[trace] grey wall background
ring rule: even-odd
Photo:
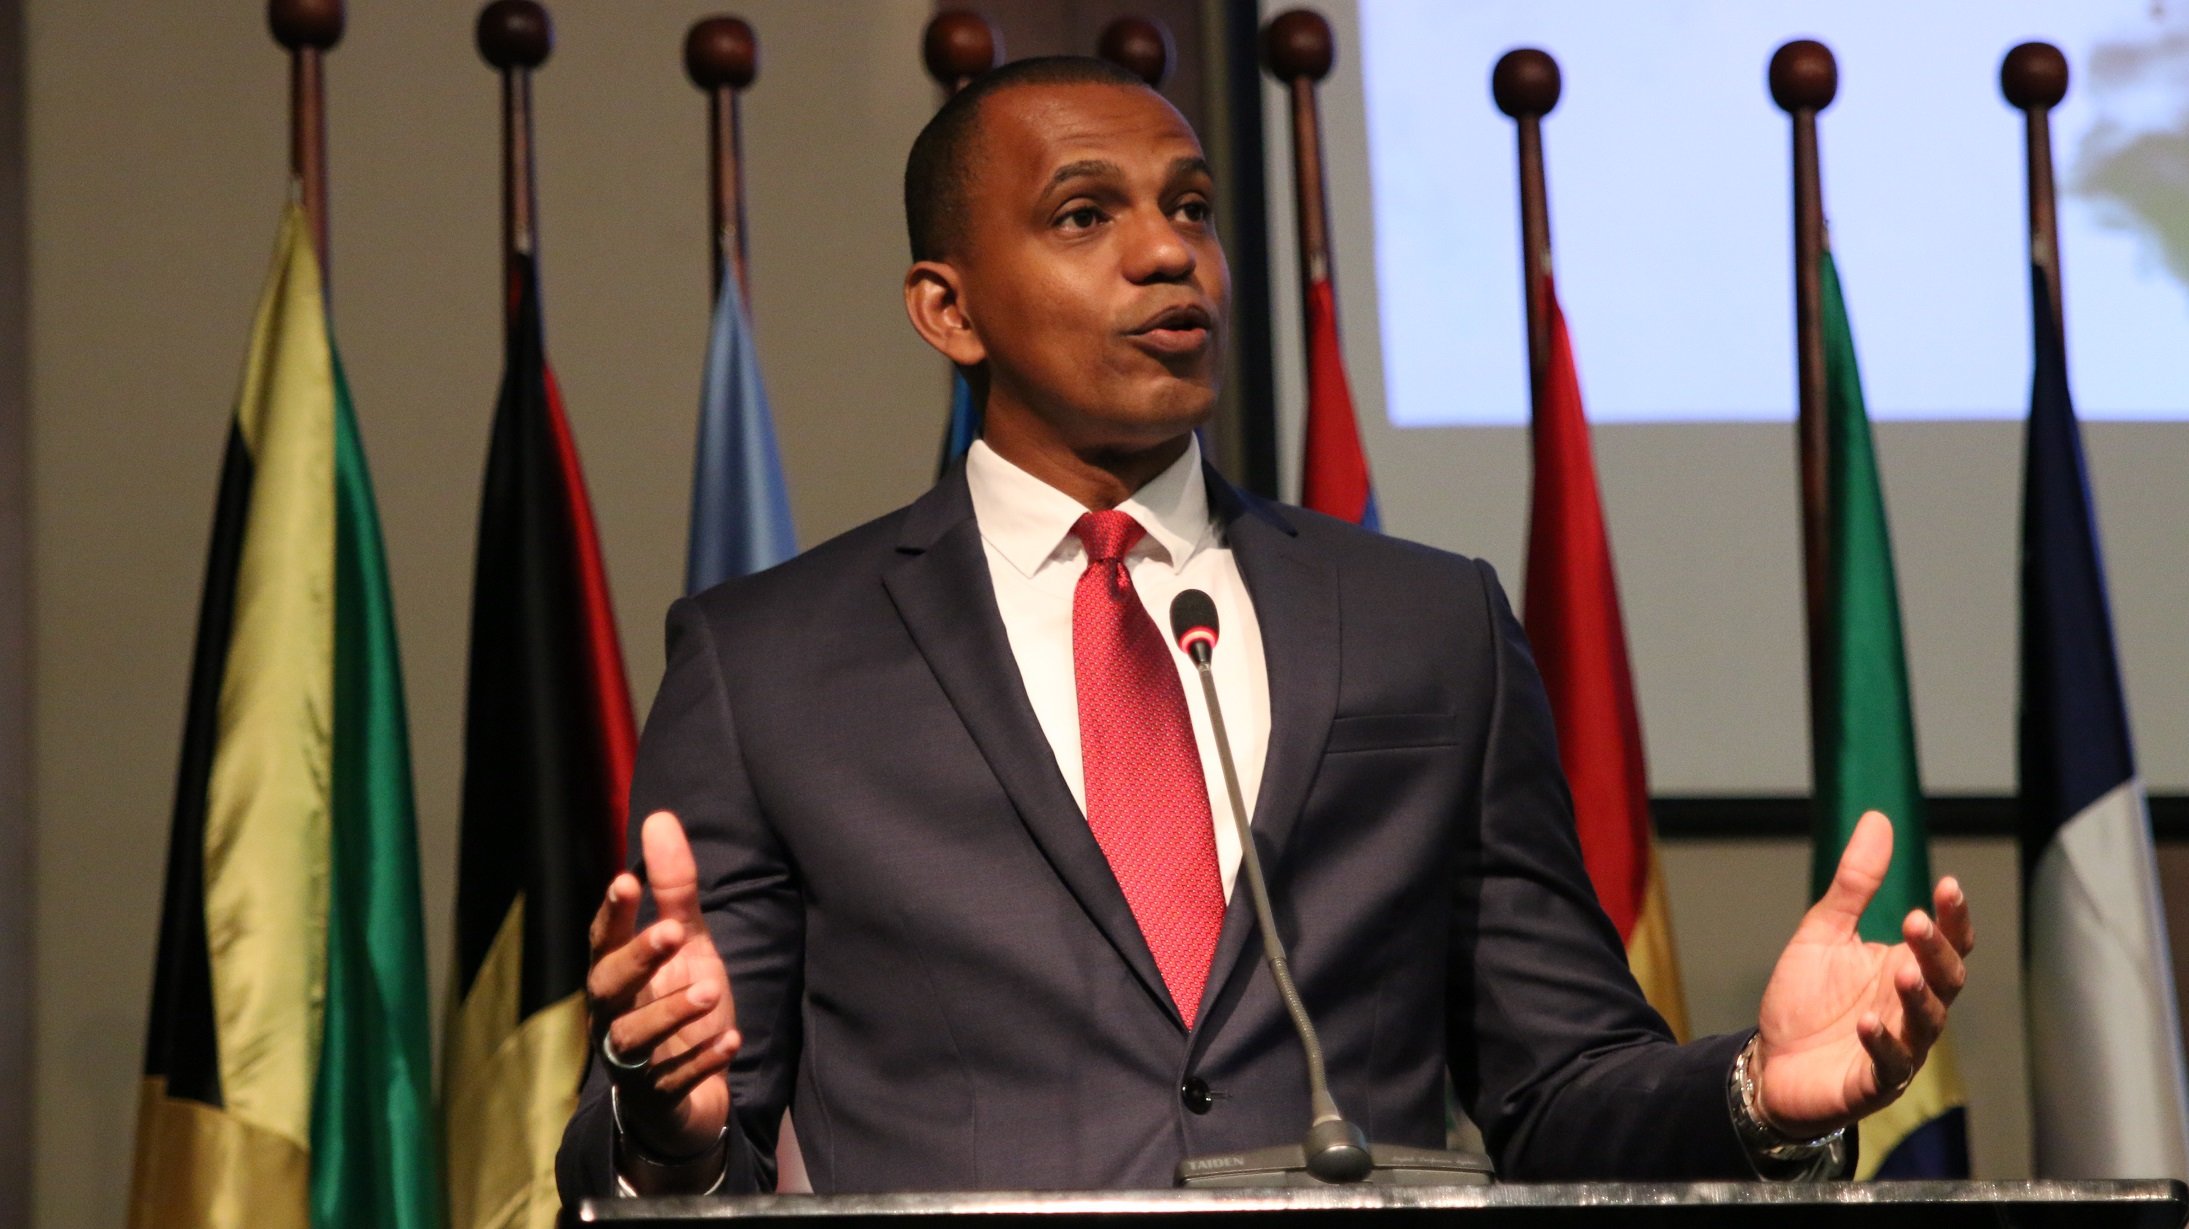
[[[263,31],[262,6],[30,0],[23,4],[29,236],[30,773],[35,839],[33,1223],[47,1229],[116,1225],[121,1216],[182,697],[219,451],[284,186],[285,60]],[[329,60],[334,316],[380,492],[408,675],[433,976],[446,980],[472,534],[498,360],[496,82],[470,46],[474,5],[432,0],[354,3],[349,36]],[[657,0],[567,0],[556,6],[559,48],[536,82],[547,335],[591,482],[635,691],[643,708],[660,667],[659,616],[680,585],[689,456],[707,304],[702,98],[681,76],[680,37],[708,5]],[[946,387],[944,371],[904,325],[896,291],[904,260],[896,185],[904,149],[937,100],[914,54],[929,0],[753,0],[738,7],[760,32],[763,69],[745,107],[755,312],[802,541],[810,544],[904,501],[927,483]],[[1619,427],[1597,439],[1657,786],[1666,793],[1806,790],[1790,427]],[[1934,790],[2004,790],[2011,785],[2016,427],[1888,426],[1879,435],[1901,563],[1926,774]],[[2189,461],[2189,429],[2102,426],[2089,433],[2143,764],[2157,787],[2189,787],[2189,666],[2178,630],[2189,587],[2175,505]],[[1667,850],[1676,922],[1698,1024],[1727,1029],[1749,1020],[1770,959],[1801,905],[1805,853],[1789,847],[1712,843]],[[1517,584],[1528,473],[1519,431],[1391,431],[1369,412],[1366,438],[1392,530],[1486,556]],[[1987,940],[1956,1028],[1973,1087],[1979,1169],[2002,1176],[2026,1168],[2010,849],[1999,843],[1946,843],[1936,860],[1971,879]],[[1341,67],[1327,94],[1338,217],[1364,219],[1366,184],[1348,5],[1339,5]],[[1364,408],[1379,404],[1369,236],[1341,229],[1337,251],[1355,390]],[[1278,278],[1290,278],[1289,201],[1273,195]],[[1486,89],[1461,72],[1454,105],[1487,105]],[[1296,354],[1284,365],[1286,422],[1297,418]],[[1585,168],[1558,166],[1562,191],[1588,190]]]

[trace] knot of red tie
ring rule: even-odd
[[[1114,563],[1122,559],[1127,552],[1145,536],[1147,530],[1128,513],[1114,509],[1086,512],[1075,522],[1071,532],[1082,541],[1091,563]]]

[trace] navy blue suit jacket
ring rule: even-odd
[[[730,974],[744,1047],[733,1066],[732,1190],[771,1189],[777,1122],[791,1105],[817,1190],[1167,1187],[1182,1157],[1298,1139],[1309,1118],[1302,1057],[1265,967],[1243,895],[1229,908],[1195,1030],[1187,1031],[1029,705],[1000,621],[962,469],[912,505],[765,572],[678,602],[669,613],[669,665],[640,745],[631,816],[673,809],[690,830],[706,913]],[[1585,875],[1544,696],[1521,631],[1488,566],[1243,495],[1210,473],[1210,496],[1262,623],[1272,707],[1266,767],[1252,824],[1297,980],[1322,1033],[1338,1102],[1378,1142],[1442,1146],[1446,1065],[1504,1176],[1526,1178],[1751,1176],[1728,1116],[1725,1086],[1740,1034],[1677,1046],[1641,996]],[[614,1191],[605,1083],[596,1069],[566,1136],[557,1174],[566,1201]],[[1180,1097],[1187,1080],[1205,1083],[1209,1099]]]

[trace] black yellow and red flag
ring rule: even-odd
[[[513,303],[481,508],[472,619],[456,925],[457,952],[442,1101],[451,1224],[457,1229],[553,1226],[558,1208],[552,1162],[586,1067],[587,1031],[583,999],[588,923],[623,856],[624,816],[636,735],[597,536],[572,435],[546,355],[534,257],[512,258]]]

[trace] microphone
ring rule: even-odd
[[[1189,589],[1178,594],[1173,600],[1170,616],[1175,641],[1205,676],[1210,668],[1218,636],[1218,616],[1212,599],[1203,590]],[[1228,747],[1220,747],[1221,752],[1228,753]],[[1229,763],[1228,754],[1224,754],[1225,764]]]
[[[1191,588],[1175,596],[1169,614],[1175,641],[1197,667],[1241,849],[1241,859],[1268,968],[1305,1053],[1311,1104],[1311,1125],[1302,1143],[1182,1160],[1176,1175],[1180,1186],[1255,1186],[1353,1183],[1372,1179],[1385,1184],[1480,1183],[1491,1180],[1487,1157],[1430,1150],[1371,1147],[1361,1129],[1343,1116],[1329,1089],[1321,1042],[1290,972],[1287,956],[1275,925],[1267,885],[1250,828],[1212,672],[1219,622],[1214,602],[1206,592]]]

